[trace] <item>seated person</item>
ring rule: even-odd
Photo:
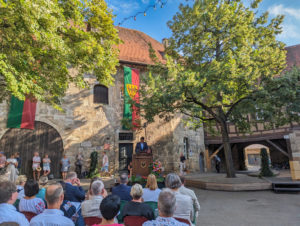
[[[104,185],[102,181],[94,181],[92,184],[91,189],[92,197],[91,195],[89,200],[86,200],[81,204],[82,214],[83,217],[97,217],[102,218],[102,215],[99,209],[99,207],[104,197],[105,198],[107,195],[107,193],[105,189],[104,190]]]
[[[24,186],[27,180],[27,177],[25,175],[22,175],[18,176],[16,183],[17,185],[18,198],[16,199],[20,199],[19,200],[25,196],[24,191]]]
[[[19,213],[13,205],[15,202],[18,196],[17,189],[14,183],[13,183],[9,181],[4,181],[0,182],[0,223],[9,222],[15,222],[20,225],[25,226],[29,226],[29,222],[23,214]]]
[[[89,200],[92,195],[92,192],[91,188],[94,181],[101,181],[103,180],[99,177],[96,176],[91,179],[89,189],[87,193],[86,194],[86,200]]]
[[[129,216],[142,216],[148,219],[149,220],[153,220],[154,218],[154,213],[152,209],[149,205],[142,202],[143,189],[141,185],[139,184],[135,184],[131,189],[131,193],[130,193],[133,199],[129,202],[124,205],[123,209],[121,214],[124,221],[124,217]]]
[[[165,180],[165,184],[167,188],[169,188],[175,193],[176,201],[176,208],[174,213],[174,217],[186,219],[190,221],[192,221],[193,217],[193,204],[192,200],[190,196],[184,195],[179,192],[179,188],[182,186],[181,181],[178,175],[174,173],[169,173],[171,174],[168,174]]]
[[[102,214],[102,221],[100,225],[113,226],[122,226],[122,224],[116,224],[114,223],[114,219],[118,213],[120,209],[120,199],[118,196],[114,195],[109,195],[103,199],[100,205],[100,211]],[[99,225],[95,225],[93,226],[97,226]]]
[[[39,186],[37,182],[33,180],[27,180],[27,181],[25,184],[24,189],[25,197],[20,200],[19,207],[19,211],[22,212],[31,212],[37,214],[39,214],[43,212],[45,208],[45,204],[43,200],[39,198],[36,197],[39,191]]]
[[[159,217],[156,218],[156,220],[144,222],[143,226],[156,226],[160,225],[167,226],[187,226],[187,224],[183,223],[180,222],[173,218],[173,215],[175,211],[176,204],[176,200],[175,195],[173,191],[167,188],[162,190],[159,196],[158,201],[158,205]]]
[[[143,190],[143,197],[144,202],[149,201],[156,202],[158,201],[158,197],[161,191],[158,187],[157,183],[156,176],[150,173],[147,179],[147,183],[144,189]]]
[[[44,199],[42,200],[46,203],[45,197],[46,189],[47,188],[45,188],[48,182],[48,177],[43,175],[43,176],[40,177],[39,182],[39,193],[35,196],[42,199]]]
[[[81,186],[80,185],[80,181],[77,177],[77,174],[74,172],[69,172],[66,177],[65,184],[65,195],[64,199],[73,202],[81,202],[85,200],[85,192]]]
[[[60,207],[64,199],[64,194],[62,186],[59,184],[53,184],[48,187],[46,191],[45,198],[46,199],[48,208],[44,210],[44,212],[36,216],[31,219],[30,226],[46,226],[50,225],[61,226],[74,226],[74,224],[71,220],[64,216],[63,217],[64,213],[60,210]]]
[[[112,194],[115,195],[119,196],[121,200],[130,201],[132,200],[132,198],[130,194],[131,188],[132,187],[127,185],[128,181],[128,175],[126,173],[122,173],[120,176],[120,183],[119,185],[112,188]]]

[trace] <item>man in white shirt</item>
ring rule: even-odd
[[[185,182],[185,180],[184,176],[180,176],[180,178],[182,185],[179,189],[179,192],[184,195],[187,195],[191,197],[193,202],[193,208],[194,214],[198,215],[198,213],[200,210],[200,205],[196,196],[193,190],[189,189],[184,186]]]
[[[31,219],[30,226],[74,226],[74,225],[73,221],[68,218],[64,216],[64,214],[60,209],[60,207],[64,199],[64,194],[63,189],[61,185],[59,183],[51,185],[47,188],[45,198],[47,202],[48,208],[44,210],[44,212],[38,215]]]
[[[94,181],[91,186],[91,191],[92,195],[89,200],[85,200],[81,205],[81,212],[83,217],[97,217],[102,218],[102,215],[99,208],[102,201],[107,195],[107,193],[105,189],[104,190],[104,185],[102,181]]]
[[[23,214],[19,213],[13,205],[15,202],[18,196],[17,188],[16,188],[15,184],[9,181],[4,181],[0,182],[0,223],[9,222],[14,222],[20,225],[25,226],[29,226],[29,222]]]

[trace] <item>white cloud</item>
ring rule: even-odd
[[[140,8],[139,3],[134,1],[128,2],[129,1],[112,0],[110,2],[109,0],[108,7],[112,9],[114,13],[118,13],[123,12],[121,13],[127,15],[132,13],[136,11]]]
[[[300,20],[300,9],[295,8],[291,8],[285,7],[281,4],[279,5],[275,5],[271,6],[268,10],[269,13],[273,15],[278,15],[280,14],[293,17],[297,19],[298,20]]]
[[[283,29],[282,33],[278,35],[278,38],[281,39],[300,39],[300,33],[298,27],[292,24],[285,23],[282,25]]]

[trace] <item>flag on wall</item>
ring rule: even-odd
[[[139,110],[137,106],[133,105],[131,105],[130,100],[134,100],[136,102],[135,103],[139,104],[139,70],[137,69],[133,69],[128,67],[124,67],[124,108],[123,117],[126,121],[130,121],[135,128],[138,126],[139,114]],[[130,129],[128,128],[124,128],[124,126],[123,125],[123,129]]]
[[[36,101],[33,101],[26,97],[25,101],[20,100],[12,95],[11,99],[10,112],[9,110],[7,125],[8,128],[17,128],[34,129],[35,116],[36,110]]]

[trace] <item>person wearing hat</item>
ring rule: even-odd
[[[48,181],[48,177],[46,176],[41,176],[39,180],[39,189],[40,187],[38,194],[37,193],[36,197],[41,198],[46,204],[45,196],[46,192],[46,188]]]

